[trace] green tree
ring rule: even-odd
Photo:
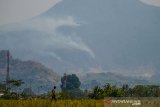
[[[136,97],[147,97],[147,87],[143,85],[138,85],[134,87],[133,90],[133,96]]]
[[[3,94],[2,98],[7,99],[18,99],[19,96],[17,92],[17,88],[21,86],[21,85],[25,83],[21,80],[12,80],[8,81],[8,83],[10,88],[7,88],[7,90],[5,90],[4,95]],[[11,89],[14,89],[14,87],[16,92],[11,91]]]
[[[12,87],[16,86],[17,87],[21,86],[21,85],[25,83],[21,80],[11,80],[8,82],[11,86]]]
[[[88,95],[90,97],[88,98],[96,99],[100,99],[104,98],[103,93],[104,93],[103,89],[97,86],[93,89],[93,92]]]
[[[112,91],[112,87],[108,82],[106,85],[105,84],[103,89],[104,91],[104,96],[107,97],[111,96]]]
[[[4,84],[0,83],[0,92],[4,92],[6,88],[6,84]]]
[[[61,79],[61,84],[62,82],[61,86],[62,92],[64,92],[67,97],[68,95],[66,94],[69,94],[70,98],[79,98],[83,96],[83,92],[81,91],[79,87],[80,87],[81,83],[79,79],[75,74],[70,74],[72,75],[64,75]]]
[[[124,84],[122,87],[122,91],[124,92],[124,96],[126,97],[129,96],[130,92],[129,93],[129,88],[128,84]]]
[[[67,75],[62,77],[61,80],[62,85],[61,86],[62,91],[67,90],[76,89],[74,88],[79,88],[81,84],[82,83],[78,80],[80,79],[74,74],[70,74],[72,75]]]

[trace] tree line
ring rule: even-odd
[[[128,84],[121,86],[123,87],[119,87],[113,86],[108,83],[105,85],[103,86],[105,87],[102,87],[96,86],[92,91],[88,93],[88,97],[92,99],[103,99],[105,97],[160,97],[160,86],[156,85],[137,85],[133,87],[132,88],[127,85]]]
[[[160,97],[160,86],[156,85],[137,85],[133,87],[129,87],[129,85],[125,84],[121,87],[114,86],[108,83],[107,83],[103,86],[97,86],[95,87],[91,90],[83,90],[80,88],[81,84],[80,80],[79,79],[76,75],[77,74],[71,74],[69,75],[65,75],[61,77],[61,84],[60,86],[61,90],[60,92],[56,92],[56,95],[57,99],[102,99],[106,97]],[[3,94],[2,98],[9,99],[23,97],[21,98],[32,97],[33,93],[31,89],[24,91],[19,95],[16,91],[14,93],[10,91],[13,87],[15,90],[24,83],[22,80],[10,80],[8,84],[10,84],[10,88],[6,88],[6,84],[0,84],[0,93],[4,93],[4,96]],[[45,95],[38,96],[41,98],[50,98],[50,92],[48,92],[48,94],[44,96]]]
[[[80,86],[81,82],[80,82],[78,77],[74,74],[70,75],[65,76],[65,74],[61,79],[62,84],[61,86],[62,92],[67,92],[71,99],[72,98],[81,98],[98,99],[103,99],[105,97],[160,97],[160,86],[156,85],[137,85],[133,87],[129,87],[129,85],[127,84],[122,85],[122,87],[117,87],[112,85],[108,83],[106,83],[103,87],[97,86],[95,87],[91,90],[86,90],[82,91],[80,88]]]

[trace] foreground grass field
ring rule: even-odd
[[[104,107],[103,101],[101,100],[59,100],[55,102],[56,101],[46,100],[0,100],[0,107]]]
[[[0,107],[160,107],[160,100],[144,101],[142,101],[142,105],[140,106],[133,106],[130,104],[104,104],[103,100],[59,100],[55,102],[50,100],[0,100]]]

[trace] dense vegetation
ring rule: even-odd
[[[106,97],[160,97],[160,87],[156,85],[137,85],[133,87],[129,87],[127,84],[120,87],[112,86],[112,85],[108,83],[102,87],[97,86],[95,87],[91,90],[81,90],[80,87],[81,82],[80,82],[78,77],[74,74],[70,75],[64,76],[61,78],[61,88],[62,92],[57,92],[57,99],[103,99]],[[10,90],[6,88],[6,84],[0,84],[0,93],[4,93],[3,97],[2,95],[1,97],[5,99],[13,99],[38,97],[43,98],[50,98],[50,92],[47,93],[49,94],[35,95],[30,88],[26,89],[24,89],[21,94],[17,91],[18,87],[22,84],[24,84],[25,83],[21,80],[10,80],[9,82],[10,86]]]
[[[160,97],[160,87],[155,85],[138,85],[134,87],[130,88],[132,87],[128,87],[128,85],[124,85],[121,87],[111,86],[110,84],[106,84],[104,87],[100,87],[96,86],[93,90],[94,91],[92,91],[88,94],[89,98],[96,99],[103,99],[105,97]]]
[[[70,75],[64,75],[61,79],[61,84],[62,82],[61,87],[61,89],[63,93],[64,93],[66,94],[62,97],[74,99],[77,98],[75,99],[80,98],[84,98],[84,94],[82,90],[80,88],[81,83],[78,77],[74,74]]]
[[[5,94],[1,96],[0,101],[0,107],[105,107],[103,106],[110,107],[130,107],[133,105],[129,104],[117,104],[113,103],[108,105],[103,98],[108,97],[155,97],[159,98],[160,96],[160,90],[159,86],[153,85],[138,85],[134,87],[130,87],[127,85],[123,85],[122,87],[118,87],[110,85],[109,83],[105,85],[102,87],[97,86],[92,89],[94,90],[87,90],[81,91],[80,86],[81,82],[80,82],[78,77],[74,74],[70,75],[61,77],[61,86],[62,92],[58,92],[56,93],[57,101],[51,100],[50,92],[48,92],[48,94],[35,95],[32,91],[31,89],[24,89],[22,93],[14,92],[11,91],[12,88],[17,89],[20,85],[25,83],[21,80],[9,80],[10,88],[6,88],[6,84],[0,84],[0,93],[4,93]],[[141,100],[142,105],[139,107],[159,107],[160,105],[160,99],[154,99],[152,100]],[[10,100],[5,100],[8,99]]]

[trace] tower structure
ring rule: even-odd
[[[8,89],[9,87],[10,75],[10,66],[9,68],[10,62],[10,53],[8,49],[7,52],[7,56],[6,54],[7,58],[7,68],[6,79],[6,83]]]

